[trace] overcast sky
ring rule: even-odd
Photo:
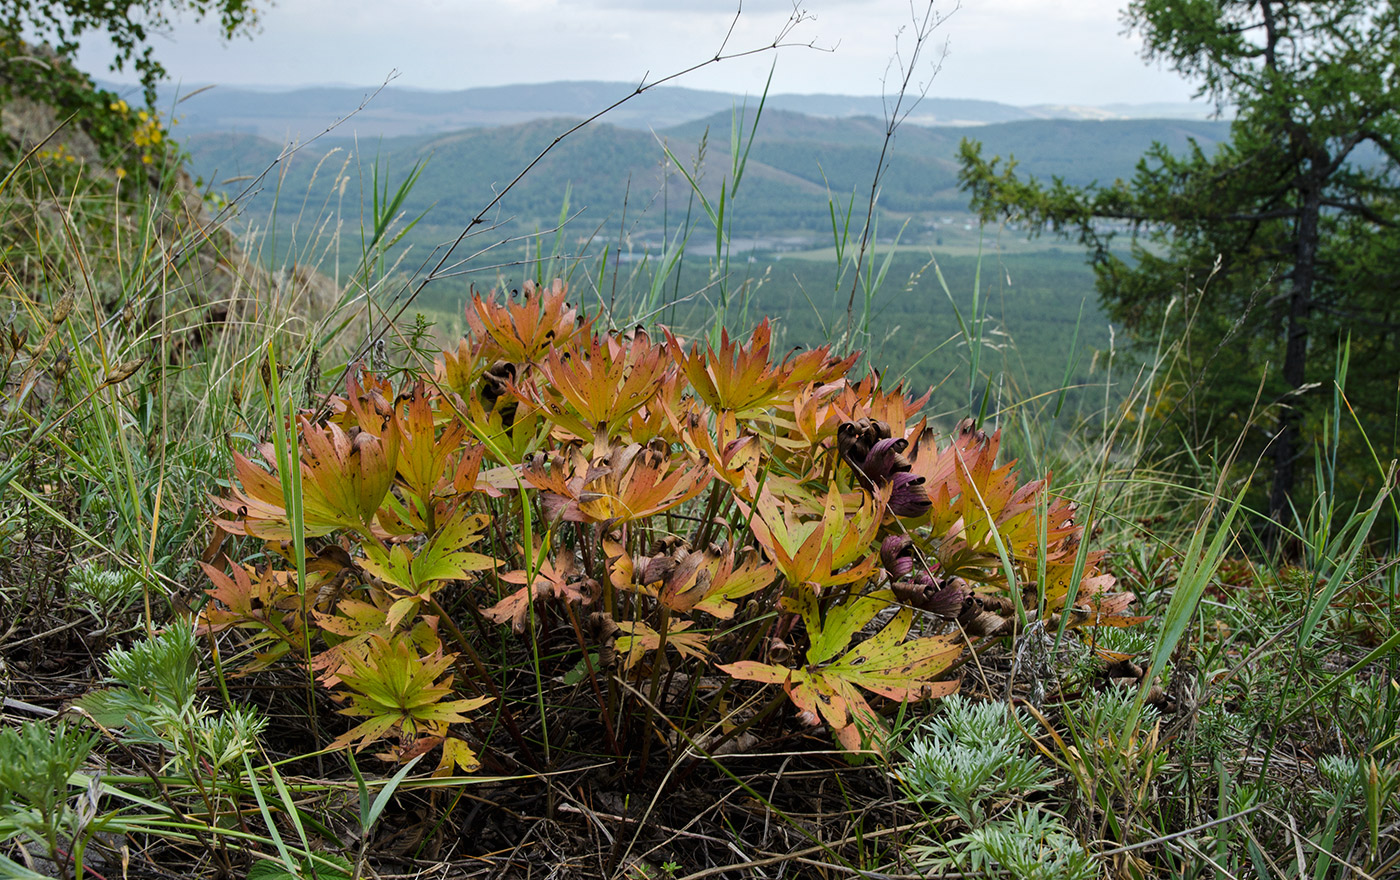
[[[319,84],[377,85],[397,70],[396,86],[442,89],[575,79],[635,82],[668,74],[715,55],[734,19],[734,0],[277,0],[262,16],[261,30],[252,37],[221,44],[213,25],[182,23],[154,41],[157,53],[177,83],[279,86]],[[1176,74],[1141,60],[1139,40],[1124,35],[1119,10],[1128,0],[965,0],[933,4],[942,18],[915,79],[926,82],[945,43],[948,52],[928,94],[939,97],[986,99],[1021,105],[1040,103],[1091,104],[1188,100],[1193,88]],[[923,16],[927,3],[917,0],[812,0],[800,4],[809,17],[788,35],[789,48],[711,66],[681,80],[680,85],[744,93],[760,92],[770,66],[776,61],[773,90],[778,93],[879,94],[896,41],[906,57],[912,47],[913,15]],[[793,11],[791,0],[746,0],[726,51],[751,49],[772,42]],[[109,58],[96,44],[79,59],[89,71],[101,75]]]

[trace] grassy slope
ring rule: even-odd
[[[998,640],[962,670],[964,690],[996,709],[1008,693],[1038,706],[1056,736],[1039,736],[1040,754],[998,715],[997,726],[1017,744],[1016,765],[1040,765],[1056,782],[1044,793],[1005,782],[1006,768],[967,786],[992,816],[979,825],[954,819],[947,790],[905,790],[902,756],[851,768],[808,746],[790,711],[772,716],[744,756],[668,776],[664,796],[596,759],[597,743],[569,739],[583,690],[550,678],[536,701],[530,651],[489,626],[480,629],[512,649],[489,653],[521,718],[547,707],[564,784],[550,789],[536,777],[470,781],[471,804],[406,788],[387,805],[380,836],[365,836],[372,860],[407,838],[452,854],[441,875],[565,863],[592,877],[610,848],[599,827],[697,872],[743,858],[828,860],[859,869],[910,874],[907,858],[964,859],[980,844],[962,833],[993,830],[1026,811],[1042,814],[1056,836],[1015,835],[1035,861],[1018,876],[1030,876],[1046,853],[1089,852],[1091,875],[1359,877],[1342,859],[1379,878],[1396,869],[1400,770],[1397,578],[1392,547],[1364,548],[1366,512],[1300,511],[1299,566],[1251,562],[1249,534],[1220,516],[1236,485],[1217,476],[1209,450],[1187,450],[1200,465],[1194,478],[1164,478],[1140,453],[1131,419],[1109,445],[1090,435],[1037,447],[1038,420],[1007,424],[1030,437],[1027,459],[1056,465],[1056,483],[1106,530],[1096,540],[1147,622],[1100,638],[1163,673],[1160,717],[1134,706],[1133,674],[1072,640],[1044,653],[1033,639]],[[8,627],[0,651],[6,666],[6,727],[50,732],[31,708],[57,707],[97,684],[105,650],[140,642],[207,587],[192,565],[205,539],[206,496],[228,472],[223,437],[240,444],[267,432],[270,391],[260,369],[271,347],[300,390],[315,349],[261,298],[236,329],[173,364],[164,333],[106,315],[99,291],[140,292],[139,307],[160,303],[171,275],[159,249],[143,249],[113,229],[108,191],[56,192],[57,175],[34,175],[33,190],[6,190],[0,204],[11,249],[0,282],[14,317],[5,355],[14,375],[67,372],[44,399],[18,400],[38,387],[24,380],[3,385],[3,566],[0,603]],[[332,846],[353,778],[341,754],[308,757],[332,725],[348,726],[325,701],[305,700],[307,679],[294,661],[257,675],[229,677],[244,644],[229,635],[219,668],[200,647],[167,670],[198,656],[206,676],[242,705],[262,705],[275,727],[220,751],[174,735],[160,747],[174,767],[155,785],[148,743],[110,744],[132,734],[114,729],[100,747],[109,790],[89,803],[58,774],[59,810],[95,812],[133,846],[106,859],[96,846],[88,856],[109,877],[124,867],[213,876],[229,858],[234,877],[246,871],[247,851],[275,860],[281,846],[323,852],[323,840],[298,840],[284,817],[295,807]],[[1076,253],[987,257],[982,265],[992,308],[1012,334],[1001,355],[1028,360],[1033,345],[1064,355],[1064,312],[1021,310],[1019,300],[1064,302],[1082,268]],[[901,286],[919,261],[911,250],[891,270],[889,292],[875,304],[877,364],[951,336],[950,314],[926,272],[910,295]],[[762,310],[783,315],[786,346],[812,337],[818,313],[830,324],[843,316],[845,289],[833,292],[835,267],[818,257],[774,262],[774,273],[800,277],[816,306],[773,283],[758,289],[750,315],[734,315],[736,330]],[[34,774],[3,774],[6,806],[29,803]],[[964,307],[974,266],[949,258],[942,266]],[[594,784],[610,795],[605,813],[571,798]],[[280,802],[269,764],[275,759],[297,792]],[[548,663],[573,659],[567,633],[548,644]],[[48,204],[72,205],[80,222],[60,228]],[[217,707],[210,728],[233,717],[210,689],[196,698]],[[225,547],[238,559],[268,559],[253,542]],[[109,367],[141,353],[151,356],[120,380]],[[514,753],[499,735],[481,751],[502,762]],[[63,323],[54,312],[69,289],[83,293]],[[131,205],[135,230],[155,223],[144,201]],[[63,232],[90,227],[101,248],[76,242]],[[956,378],[935,409],[961,408]],[[228,836],[234,808],[249,836]],[[378,866],[403,871],[397,848]],[[144,798],[138,810],[124,809],[123,792]],[[198,837],[177,841],[165,820]],[[7,752],[6,770],[32,765]],[[604,273],[595,297],[611,293]],[[364,758],[370,776],[389,775]],[[737,262],[740,274],[766,265]]]

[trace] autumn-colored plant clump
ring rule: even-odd
[[[524,763],[536,760],[521,716],[546,705],[519,688],[568,688],[575,697],[549,704],[580,705],[616,756],[651,751],[653,740],[699,753],[773,724],[773,712],[789,700],[803,724],[825,727],[845,750],[884,747],[888,706],[956,692],[958,659],[980,641],[1010,635],[1037,619],[1074,629],[1126,623],[1130,599],[1082,548],[1072,505],[1050,495],[1046,478],[1022,484],[1011,464],[996,465],[999,439],[965,424],[942,438],[903,389],[849,376],[855,361],[820,349],[775,361],[766,320],[744,341],[723,337],[718,349],[644,331],[607,332],[566,304],[562,283],[511,299],[474,297],[467,310],[470,333],[427,374],[399,384],[356,370],[322,413],[301,412],[289,426],[297,474],[281,473],[273,444],[260,448],[262,462],[236,454],[236,484],[218,503],[224,531],[265,541],[274,564],[206,566],[214,587],[200,621],[207,632],[240,632],[253,649],[251,665],[303,664],[359,722],[335,742],[359,747],[389,739],[385,757],[402,760],[443,744],[440,773],[474,769],[487,714],[498,717]]]

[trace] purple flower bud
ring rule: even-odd
[[[883,565],[892,579],[901,579],[912,572],[914,564],[912,540],[907,535],[890,535],[882,541],[880,553]]]
[[[889,509],[895,516],[909,518],[922,516],[930,510],[932,503],[923,487],[926,478],[906,473],[896,473],[893,478]]]
[[[908,472],[912,466],[902,454],[908,446],[908,442],[902,438],[887,438],[879,441],[873,446],[869,454],[861,465],[861,469],[867,478],[876,484],[884,484],[897,474]]]
[[[952,577],[941,589],[934,592],[925,594],[921,607],[925,610],[947,619],[952,619],[957,617],[962,609],[963,604],[970,591],[965,582]]]

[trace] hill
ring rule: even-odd
[[[1142,152],[1156,140],[1180,151],[1193,138],[1208,149],[1228,135],[1228,122],[1183,120],[1020,120],[975,128],[904,126],[898,130],[879,201],[891,222],[914,218],[917,230],[931,231],[945,215],[964,213],[966,201],[957,188],[955,156],[962,137],[976,136],[989,154],[1015,155],[1023,172],[1043,176],[1058,175],[1074,185],[1129,176]],[[595,124],[559,144],[503,202],[501,219],[526,230],[555,220],[566,188],[572,187],[571,206],[586,209],[588,223],[619,215],[626,203],[630,230],[642,236],[662,230],[665,211],[686,201],[689,188],[680,173],[666,161],[661,144],[667,144],[712,198],[729,175],[730,111],[650,133],[611,124]],[[422,176],[402,206],[414,216],[433,208],[427,222],[438,228],[464,224],[568,125],[566,120],[537,121],[433,135],[354,142],[327,137],[282,163],[280,192],[298,197],[335,184],[333,171],[345,164],[352,176],[378,161],[392,186],[415,162],[424,162]],[[842,203],[853,193],[867,189],[878,159],[884,124],[874,117],[827,119],[787,111],[767,110],[760,123],[736,209],[736,232],[745,237],[830,231],[829,192]],[[197,174],[215,183],[264,171],[283,151],[279,143],[253,134],[188,132],[183,139]],[[255,216],[269,207],[273,193],[266,187],[248,206]]]
[[[883,292],[870,307],[875,323],[862,345],[878,352],[880,362],[922,387],[945,385],[968,354],[951,336],[958,319],[928,264],[936,258],[959,309],[967,314],[980,269],[983,291],[999,304],[988,315],[1001,339],[1016,339],[1015,355],[1001,370],[1021,391],[1045,392],[1063,382],[1075,338],[1082,352],[1108,346],[1108,323],[1094,307],[1093,276],[1079,251],[978,229],[958,188],[954,158],[961,138],[975,133],[990,154],[1015,154],[1026,172],[1082,183],[1126,176],[1153,140],[1182,150],[1192,138],[1208,147],[1227,135],[1227,123],[1184,120],[1020,120],[977,127],[900,127],[880,194],[882,246],[907,222]],[[635,297],[654,261],[689,215],[696,228],[668,295],[683,299],[666,320],[680,328],[704,328],[714,315],[715,238],[683,175],[665,159],[665,142],[715,206],[731,172],[729,111],[653,133],[607,124],[588,126],[557,146],[503,201],[490,230],[458,256],[491,248],[429,287],[413,304],[451,333],[469,285],[519,284],[528,253],[510,239],[554,226],[567,192],[572,220],[559,242],[567,264],[579,265],[573,282],[626,313],[646,311]],[[771,108],[764,112],[737,198],[725,208],[733,217],[728,284],[739,294],[736,316],[765,314],[776,318],[784,345],[818,345],[843,326],[851,281],[837,282],[830,197],[842,206],[865,199],[883,135],[883,122],[870,116],[831,120]],[[418,162],[420,176],[401,204],[399,228],[422,215],[403,240],[410,250],[400,269],[409,271],[460,234],[476,213],[569,124],[561,119],[366,142],[326,139],[282,160],[247,203],[248,217],[266,217],[277,199],[276,252],[315,262],[330,250],[316,238],[336,223],[354,231],[361,222],[349,206],[373,201],[367,192],[377,186],[382,204]],[[197,171],[234,193],[283,153],[280,144],[253,135],[205,133],[185,137]],[[953,396],[938,402],[952,410],[966,405],[966,380],[945,386]],[[355,238],[341,241],[339,270],[348,272],[359,251]]]
[[[587,116],[632,93],[636,84],[601,82],[555,82],[441,91],[406,89],[390,85],[382,88],[333,86],[273,90],[231,87],[189,88],[161,93],[160,106],[174,108],[187,132],[243,132],[278,140],[306,140],[344,119],[342,132],[363,138],[426,135],[467,128],[512,125],[540,119]],[[1212,108],[1202,104],[1111,105],[1102,107],[1047,105],[1020,107],[993,101],[932,97],[920,101],[907,121],[916,125],[965,126],[1048,118],[1085,119],[1123,119],[1149,117],[1205,118]],[[663,85],[633,98],[607,115],[615,126],[642,130],[663,129],[757,103],[757,97]],[[885,101],[879,96],[774,94],[767,98],[768,107],[818,118],[883,117]]]

